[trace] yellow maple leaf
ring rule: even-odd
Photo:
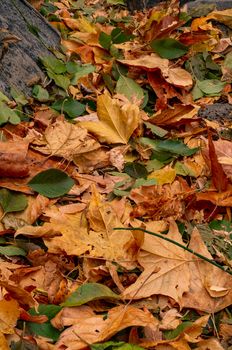
[[[118,100],[111,97],[106,93],[98,97],[97,104],[97,113],[99,118],[99,122],[92,121],[80,122],[79,125],[87,129],[96,135],[100,141],[109,143],[110,144],[118,143],[127,144],[132,134],[139,124],[140,118],[140,114],[139,107],[134,104],[127,103],[121,106]]]

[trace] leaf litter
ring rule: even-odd
[[[231,222],[232,188],[231,118],[224,116],[219,107],[231,105],[231,40],[218,22],[231,29],[232,9],[221,11],[202,8],[204,15],[187,13],[173,0],[168,7],[159,5],[146,11],[129,13],[123,0],[91,1],[62,1],[32,1],[33,5],[61,32],[62,48],[52,56],[39,58],[49,79],[34,86],[30,100],[12,90],[12,100],[0,93],[1,114],[0,167],[0,290],[0,347],[4,350],[76,350],[80,349],[103,350],[181,349],[212,350],[231,349],[232,299],[232,226]],[[213,109],[217,109],[216,117],[212,117]]]

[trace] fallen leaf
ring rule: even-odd
[[[130,103],[124,104],[122,107],[117,99],[112,99],[108,94],[104,94],[99,96],[97,102],[97,113],[99,118],[99,122],[81,122],[78,124],[87,129],[91,132],[98,136],[99,140],[102,142],[106,142],[110,144],[116,143],[120,143],[127,144],[131,136],[135,129],[139,126],[140,118],[140,113],[139,108],[135,105]],[[125,128],[125,124],[128,126]]]
[[[232,276],[230,276],[225,272],[203,260],[200,260],[193,255],[192,262],[190,265],[191,273],[190,286],[189,291],[184,294],[182,300],[182,306],[185,307],[195,308],[195,309],[204,311],[210,313],[214,313],[219,311],[231,304],[232,298]],[[212,258],[201,238],[200,234],[195,227],[192,233],[190,242],[189,247],[207,258],[212,259]],[[215,289],[215,285],[218,288],[226,290],[226,294],[224,292],[222,297],[219,292],[217,295],[210,293],[214,296],[209,295],[209,288],[212,287]]]
[[[19,305],[17,301],[13,299],[12,299],[8,301],[4,299],[0,301],[0,333],[9,334],[13,334],[15,326],[20,314]]]
[[[219,162],[216,153],[213,141],[212,140],[212,136],[209,132],[208,138],[209,156],[211,164],[211,168],[212,180],[214,185],[219,192],[222,192],[226,190],[228,185],[228,181],[221,164]]]
[[[108,313],[108,317],[104,320],[102,316],[95,315],[91,316],[85,314],[84,317],[79,316],[81,322],[68,328],[61,334],[60,338],[57,343],[55,349],[62,349],[65,347],[71,350],[76,350],[81,349],[86,347],[86,344],[92,344],[104,341],[104,340],[108,339],[121,330],[128,327],[134,326],[138,326],[142,327],[149,326],[158,327],[159,322],[153,316],[150,312],[137,309],[132,306],[119,306],[111,309]]]
[[[89,135],[88,136],[87,130],[81,127],[63,120],[59,119],[53,124],[49,125],[40,139],[36,138],[32,143],[34,148],[43,154],[62,157],[68,160],[73,160],[75,156],[98,149],[100,146],[98,142]]]
[[[190,258],[189,253],[169,242],[160,239],[160,238],[147,234],[145,234],[143,243],[138,258],[140,264],[144,270],[135,283],[126,289],[122,295],[126,299],[130,298],[135,299],[146,298],[155,294],[162,294],[171,297],[182,306],[182,300],[183,294],[189,290],[190,278],[190,271],[188,262]],[[167,237],[177,242],[181,243],[182,241],[179,231],[174,221],[170,222],[169,232]],[[182,278],[183,274],[185,275],[185,279]]]
[[[27,160],[28,142],[21,140],[10,140],[6,142],[0,142],[0,171],[1,177],[7,177],[14,178],[27,177],[29,174],[29,165],[27,164]]]

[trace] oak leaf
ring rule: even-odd
[[[140,112],[139,107],[131,103],[127,103],[121,106],[119,100],[112,98],[106,93],[98,97],[97,102],[97,113],[99,118],[99,122],[90,121],[88,122],[81,122],[79,123],[82,127],[87,128],[90,132],[95,134],[101,142],[105,142],[111,144],[118,143],[127,144],[131,136],[135,129],[139,126],[140,118]]]

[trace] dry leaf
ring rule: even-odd
[[[0,301],[0,333],[9,334],[13,334],[15,326],[20,314],[19,307],[19,305],[17,301],[13,299],[9,300],[3,300],[5,299],[1,300]]]
[[[160,294],[172,297],[177,302],[181,305],[183,293],[186,293],[189,289],[190,279],[189,260],[191,255],[182,248],[178,247],[171,243],[154,236],[148,234],[144,234],[144,242],[141,247],[141,252],[139,253],[138,260],[144,270],[135,283],[133,284],[125,290],[122,296],[127,299],[133,298],[134,299],[145,298],[155,294]],[[183,244],[179,231],[174,221],[171,221],[169,231],[167,237],[175,241]],[[186,277],[183,279],[183,275]]]
[[[97,136],[101,142],[106,142],[110,144],[116,143],[120,143],[127,144],[131,136],[134,131],[138,126],[140,121],[140,114],[139,107],[133,104],[129,103],[125,104],[122,106],[120,105],[119,100],[111,98],[107,93],[98,97],[97,104],[97,113],[99,118],[99,122],[81,122],[78,124],[85,128],[86,128]]]
[[[83,128],[68,122],[61,119],[59,119],[53,124],[48,126],[43,136],[39,139],[38,138],[33,141],[34,149],[35,149],[44,154],[49,155],[62,157],[68,160],[73,160],[75,156],[98,149],[100,146],[98,142],[89,135],[88,136],[87,130]]]
[[[64,348],[68,350],[76,350],[85,348],[87,344],[91,344],[105,341],[121,330],[128,327],[135,326],[143,327],[148,326],[158,327],[159,322],[153,316],[149,311],[144,311],[137,309],[132,306],[119,306],[111,309],[108,313],[108,317],[104,320],[102,316],[92,315],[94,316],[87,315],[85,310],[82,318],[80,314],[80,318],[81,322],[73,326],[66,329],[61,335],[55,347],[56,350],[60,350]]]
[[[191,275],[189,291],[183,295],[182,302],[182,306],[204,311],[210,313],[218,312],[232,303],[232,277],[218,268],[194,256],[192,258],[192,263],[190,262]],[[201,238],[197,228],[194,228],[189,246],[193,250],[210,259],[212,258]],[[223,296],[220,296],[220,292],[217,294],[209,294],[209,289],[213,287],[214,291],[216,286],[219,288],[224,290]]]

